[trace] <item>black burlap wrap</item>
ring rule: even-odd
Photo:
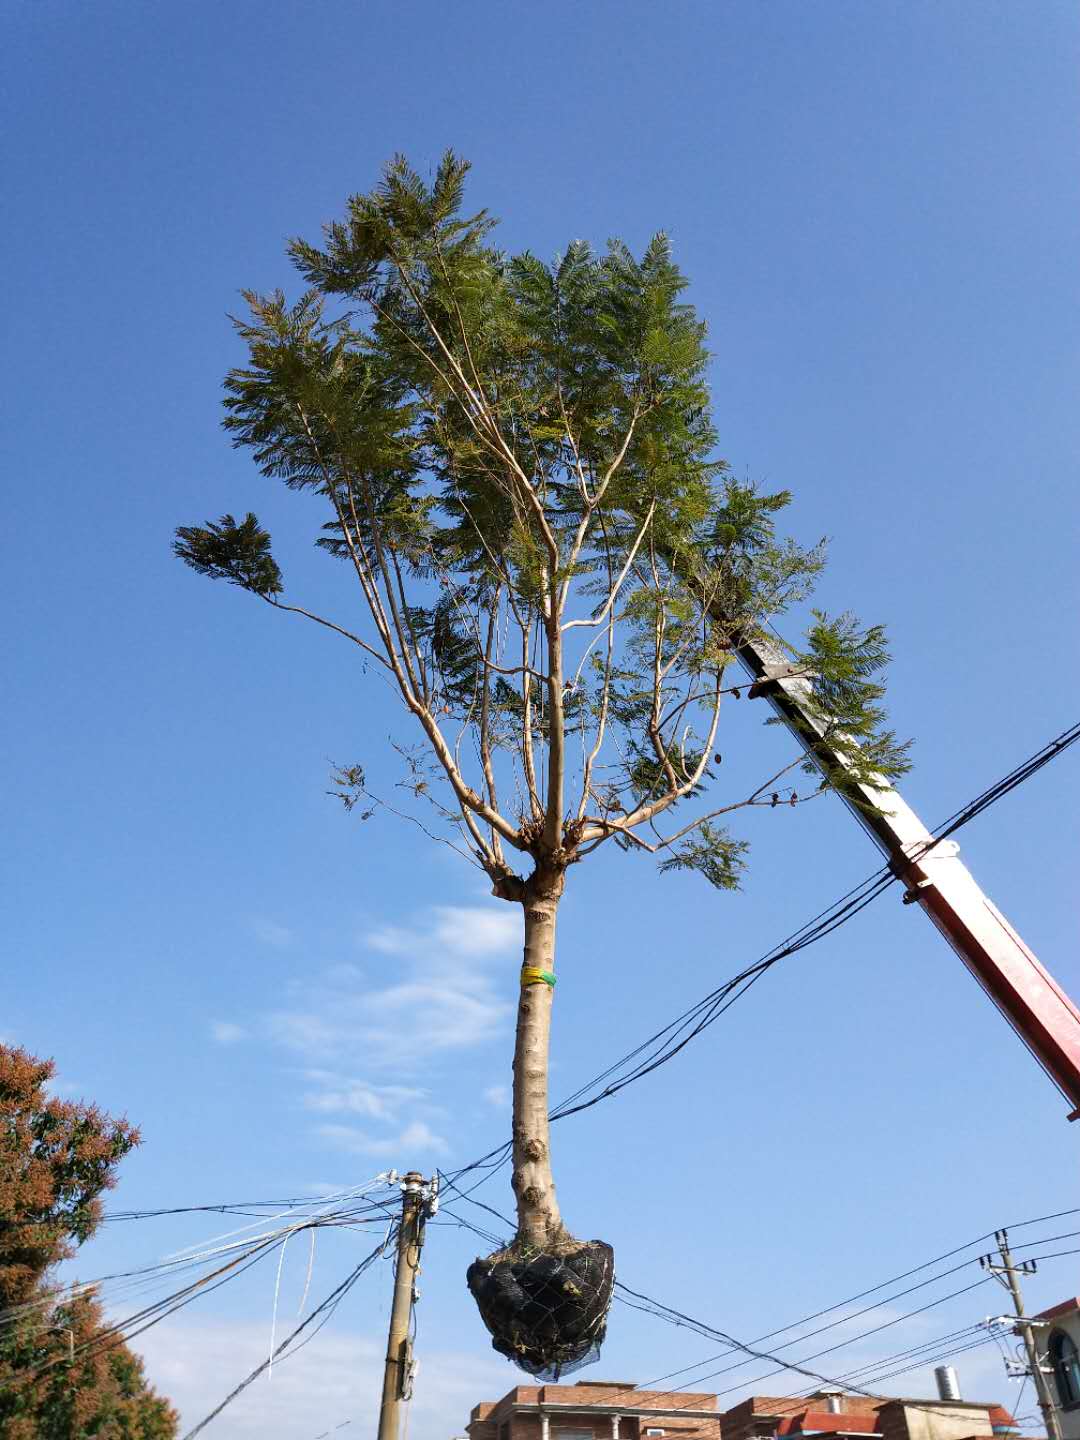
[[[614,1281],[614,1256],[611,1246],[595,1239],[566,1254],[530,1252],[527,1258],[506,1252],[473,1262],[465,1279],[492,1338],[493,1348],[536,1377],[553,1381],[597,1359],[605,1334]]]

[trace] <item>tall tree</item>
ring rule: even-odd
[[[562,1220],[553,1180],[548,1131],[548,1058],[558,909],[569,875],[605,845],[657,858],[661,870],[696,869],[719,890],[737,887],[748,844],[725,827],[737,809],[774,804],[800,756],[742,795],[722,783],[716,746],[734,646],[808,595],[825,553],[777,535],[777,517],[791,498],[736,480],[716,454],[706,379],[705,327],[682,296],[686,285],[662,233],[638,256],[616,241],[601,255],[574,241],[553,264],[496,249],[487,212],[463,213],[466,164],[447,153],[429,184],[398,158],[371,192],[354,196],[318,246],[296,239],[289,253],[310,287],[296,299],[245,292],[250,315],[236,323],[250,358],[225,379],[226,429],[266,475],[321,497],[328,510],[316,544],[345,564],[359,593],[358,616],[329,617],[287,600],[269,536],[253,514],[178,529],[174,550],[190,567],[333,631],[397,693],[420,744],[401,743],[413,792],[459,851],[488,875],[494,895],[523,909],[524,948],[514,1061],[512,1182],[519,1226],[512,1246],[472,1268],[468,1279],[498,1347],[538,1374],[579,1361],[602,1333],[611,1282],[610,1248],[574,1239]],[[818,614],[798,661],[805,666],[830,732],[863,743],[847,776],[826,776],[825,788],[905,768],[904,749],[884,727],[876,673],[886,658],[882,630]],[[361,764],[337,771],[338,794],[368,816],[378,805]],[[816,782],[782,792],[795,805],[822,793]]]
[[[101,1219],[101,1194],[115,1183],[116,1164],[139,1142],[138,1132],[125,1120],[114,1120],[94,1106],[60,1099],[47,1093],[54,1066],[17,1048],[0,1045],[0,1432],[8,1440],[170,1440],[177,1430],[177,1414],[144,1381],[141,1361],[108,1330],[99,1304],[89,1291],[74,1292],[53,1283],[54,1268],[94,1233]]]

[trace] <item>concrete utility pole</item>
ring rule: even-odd
[[[399,1440],[401,1403],[411,1397],[413,1362],[410,1329],[413,1307],[417,1297],[415,1284],[424,1237],[425,1220],[432,1211],[432,1198],[425,1192],[427,1184],[418,1172],[409,1172],[402,1181],[403,1199],[401,1220],[398,1228],[394,1291],[389,1330],[377,1440]]]
[[[1015,1265],[1009,1248],[1007,1230],[1002,1229],[995,1232],[1001,1263],[996,1265],[992,1254],[980,1256],[980,1266],[998,1278],[1011,1294],[1016,1317],[1015,1331],[1022,1336],[1027,1354],[1030,1373],[1033,1379],[1049,1440],[1063,1440],[1058,1415],[1047,1379],[1047,1373],[1040,1361],[1034,1331],[1036,1323],[1026,1319],[1018,1275],[1036,1273],[1036,1261],[1028,1260]]]

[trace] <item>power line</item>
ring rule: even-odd
[[[974,1289],[988,1282],[989,1276],[936,1299],[923,1306],[851,1336],[836,1344],[822,1349],[802,1358],[801,1362],[786,1361],[770,1352],[759,1351],[755,1347],[764,1340],[806,1322],[800,1321],[771,1332],[757,1341],[745,1345],[732,1339],[728,1343],[725,1353],[730,1354],[733,1349],[741,1349],[751,1358],[769,1358],[775,1360],[780,1369],[746,1380],[717,1393],[720,1395],[727,1394],[734,1390],[741,1389],[786,1370],[794,1370],[800,1373],[831,1381],[831,1377],[818,1376],[816,1372],[806,1371],[805,1362],[849,1347],[873,1335],[909,1320]],[[892,1364],[897,1360],[904,1359],[921,1351],[938,1347],[946,1340],[953,1341],[962,1337],[968,1337],[983,1330],[981,1326],[966,1326],[951,1335],[943,1336],[870,1363],[849,1372],[840,1377],[845,1383],[864,1370],[873,1372]],[[952,1268],[896,1295],[891,1295],[874,1305],[852,1315],[845,1315],[840,1319],[807,1334],[802,1334],[787,1342],[780,1348],[788,1348],[793,1345],[800,1344],[814,1336],[841,1325],[846,1324],[873,1309],[877,1309],[914,1290],[936,1282],[975,1262],[976,1256],[960,1265]],[[632,1389],[651,1389],[654,1385],[690,1370],[695,1370],[720,1356],[712,1356],[668,1373],[648,1382],[643,1386],[628,1387],[618,1390],[614,1394],[602,1397],[605,1404],[615,1403],[622,1395],[632,1393]],[[748,1363],[748,1358],[686,1382],[664,1393],[672,1395],[705,1381],[738,1369]],[[444,1212],[456,1218],[459,1223],[489,1243],[498,1241],[498,1237],[486,1232],[444,1208]],[[620,1296],[624,1304],[647,1313],[658,1314],[654,1302],[639,1305]],[[933,1363],[936,1356],[925,1357],[909,1368],[918,1368],[922,1365]],[[689,1323],[701,1333],[701,1329],[696,1322],[683,1321],[674,1323]],[[625,1290],[630,1294],[636,1294],[616,1281],[617,1288]],[[985,1344],[988,1338],[983,1332],[978,1344]],[[878,1378],[874,1373],[864,1377],[868,1379]],[[954,1347],[955,1354],[962,1352]],[[976,1240],[968,1243],[973,1244],[980,1242]],[[824,1314],[828,1310],[817,1313]],[[840,1308],[836,1306],[828,1309]],[[849,1384],[848,1388],[855,1388]]]
[[[751,965],[734,976],[574,1092],[550,1112],[549,1119],[554,1122],[585,1111],[668,1063],[737,1001],[775,964],[827,935],[853,917],[896,880],[887,867],[883,867]],[[465,1195],[458,1184],[463,1176],[481,1168],[488,1171],[478,1184],[484,1183],[509,1158],[511,1143],[506,1142],[450,1175],[440,1173],[444,1184]],[[587,1099],[587,1094],[636,1059],[637,1065]]]
[[[815,1359],[848,1347],[875,1334],[920,1315],[985,1283],[988,1276],[970,1285],[940,1297],[916,1309],[848,1337],[842,1341],[804,1357],[805,1360]],[[872,1310],[879,1309],[900,1297],[890,1296],[877,1303],[851,1315],[846,1315],[816,1330],[803,1334],[783,1343],[779,1348],[784,1349],[799,1345],[816,1336],[846,1324]],[[749,1359],[745,1358],[733,1364],[714,1371],[698,1379],[713,1378],[733,1372],[749,1363]],[[774,1331],[749,1343],[755,1346],[783,1331]],[[764,1375],[729,1388],[735,1389],[742,1388],[743,1383],[750,1384],[769,1377]],[[643,1307],[624,1300],[623,1302],[636,1309],[643,1309],[648,1313],[652,1313],[648,1306]],[[923,1284],[931,1284],[954,1272],[948,1271],[942,1276],[936,1276]],[[722,1358],[718,1354],[702,1361],[698,1364],[707,1364],[712,1360]],[[900,1294],[906,1294],[911,1292],[906,1290]],[[787,1362],[778,1361],[782,1366]],[[730,1353],[730,1345],[728,1351],[723,1353]]]
[[[124,1320],[97,1330],[86,1340],[70,1352],[71,1361],[77,1356],[88,1358],[115,1348],[129,1341],[193,1301],[199,1292],[206,1295],[246,1271],[271,1252],[275,1241],[263,1241],[208,1274],[198,1281],[129,1316]],[[34,1383],[69,1356],[51,1358],[16,1376],[10,1388],[19,1389]]]
[[[746,1344],[727,1338],[725,1354],[730,1354],[733,1349],[741,1349],[751,1358],[767,1354],[781,1369],[792,1368],[788,1363],[770,1352],[759,1351],[756,1349],[765,1341],[834,1311],[868,1295],[889,1288],[895,1283],[938,1263],[943,1259],[948,1259],[961,1252],[980,1244],[996,1232],[992,1231],[974,1238],[962,1246],[957,1247],[934,1260],[929,1261],[920,1266],[914,1267],[898,1276],[862,1291],[855,1295],[795,1322],[767,1333]],[[803,1363],[839,1349],[846,1348],[894,1324],[901,1323],[927,1311],[976,1287],[972,1285],[941,1297],[927,1305],[890,1321],[885,1324],[849,1337],[838,1345],[801,1357]],[[845,1381],[859,1374],[861,1370],[875,1371],[883,1366],[892,1365],[897,1361],[906,1358],[915,1350],[933,1347],[942,1343],[947,1339],[956,1338],[963,1334],[981,1330],[982,1326],[970,1326],[957,1333],[955,1337],[940,1337],[921,1346],[889,1356],[842,1375],[838,1380]],[[847,1323],[870,1310],[889,1304],[919,1286],[904,1291],[887,1295],[874,1305],[850,1315],[846,1315],[819,1330],[799,1335],[784,1343],[778,1348],[783,1349],[800,1344],[825,1330]],[[687,1382],[666,1393],[674,1394],[704,1380],[714,1378],[721,1374],[728,1373],[748,1363],[748,1358],[733,1365],[727,1366],[703,1376],[698,1376],[693,1382]],[[692,1369],[697,1369],[722,1356],[714,1355],[698,1361],[693,1364],[659,1377],[640,1388],[650,1389],[655,1384]],[[1064,1212],[1056,1212],[1052,1214],[1033,1218],[1016,1224],[1010,1228],[1017,1229],[1044,1223],[1048,1220],[1062,1218],[1063,1214],[1080,1213],[1080,1208]],[[930,1284],[946,1278],[960,1269],[977,1262],[978,1256],[972,1256],[961,1264],[934,1276],[922,1284]],[[718,1393],[727,1394],[736,1389],[741,1389],[769,1376],[759,1376],[752,1379],[742,1381],[737,1385]],[[656,1314],[655,1302],[650,1302],[646,1305],[637,1305],[623,1299],[623,1303],[630,1304],[632,1308],[641,1309],[648,1313]],[[1026,1242],[1024,1248],[1040,1246],[1055,1237],[1043,1237],[1034,1241]],[[605,1403],[611,1403],[621,1395],[629,1392],[629,1390],[620,1390],[613,1396],[605,1398]],[[683,1321],[674,1323],[689,1323],[703,1334],[702,1327],[684,1317]],[[924,1357],[920,1364],[934,1363],[931,1357]],[[867,1377],[871,1379],[888,1378],[874,1374]],[[987,1338],[985,1334],[979,1344],[985,1343]],[[617,1282],[618,1289],[626,1289]],[[711,1327],[704,1327],[704,1331],[709,1331]],[[771,1374],[782,1373],[779,1369]],[[1059,1252],[1066,1255],[1074,1252]],[[920,1368],[917,1364],[909,1368]],[[799,1361],[794,1368],[799,1369]]]
[[[740,972],[578,1090],[552,1112],[551,1119],[561,1119],[595,1105],[668,1062],[740,998],[771,966],[826,937],[865,908],[898,879],[887,866],[883,866],[750,966]],[[1076,723],[942,822],[931,841],[922,848],[928,849],[955,833],[1080,740],[1080,722]],[[583,1096],[645,1052],[645,1056],[631,1071],[586,1100]],[[658,1052],[649,1053],[662,1039],[664,1043]]]
[[[809,1368],[803,1362],[785,1361],[779,1356],[742,1341],[731,1335],[627,1287],[616,1279],[615,1288],[642,1302],[635,1307],[679,1327],[694,1329],[698,1333],[720,1340],[754,1358],[774,1362],[780,1369],[768,1373],[773,1374],[788,1370],[829,1386],[853,1391],[869,1399],[876,1400],[882,1398],[860,1384],[849,1381],[844,1384],[837,1378]],[[735,1389],[744,1389],[769,1375],[762,1375],[748,1380],[726,1390],[709,1394],[714,1399]],[[967,1347],[952,1348],[949,1353],[962,1353],[963,1349],[989,1343],[989,1336]],[[897,1373],[932,1363],[932,1359],[925,1358]],[[707,1375],[697,1378],[696,1384],[713,1377]],[[684,1386],[667,1393],[677,1394]],[[891,1377],[884,1375],[876,1378],[883,1380]],[[810,1355],[803,1360],[817,1358]],[[687,1409],[696,1408],[691,1404]]]
[[[926,1356],[927,1351],[938,1351],[945,1347],[951,1349],[979,1335],[985,1340],[987,1336],[985,1324],[975,1323],[957,1329],[888,1356],[875,1359],[841,1373],[838,1378],[846,1383],[853,1378],[865,1379],[873,1377],[873,1373],[897,1362],[921,1357],[919,1361],[921,1365],[933,1363],[936,1355]]]
[[[856,915],[895,882],[896,878],[884,866],[845,897],[758,960],[731,978],[661,1030],[616,1062],[605,1072],[582,1087],[552,1112],[551,1120],[559,1120],[590,1108],[665,1065],[708,1028],[777,963],[824,938]],[[589,1090],[639,1057],[643,1057],[630,1070],[586,1099]]]
[[[320,1315],[325,1317],[318,1328],[325,1324],[346,1294],[365,1272],[384,1251],[386,1243],[390,1236],[389,1231],[387,1237],[356,1266],[350,1273],[274,1350],[271,1355],[252,1371],[207,1416],[186,1433],[182,1440],[192,1440],[207,1426],[275,1361],[288,1350],[294,1339],[306,1329]]]
[[[106,1212],[102,1219],[108,1222],[137,1220],[192,1213],[210,1213],[233,1214],[257,1220],[276,1217],[264,1217],[257,1212],[267,1209],[280,1210],[282,1215],[298,1209],[325,1211],[337,1202],[353,1201],[379,1188],[381,1183],[390,1184],[390,1177],[397,1172],[383,1172],[360,1185],[339,1191],[315,1196],[304,1196],[273,1200],[268,1199],[135,1210]]]
[[[936,842],[946,838],[1030,778],[1080,739],[1080,720],[1069,727],[1002,778],[990,786],[964,807],[946,820],[936,836]]]
[[[591,1079],[552,1110],[548,1119],[555,1121],[588,1109],[669,1062],[734,1004],[775,964],[826,937],[867,907],[898,879],[885,865],[755,961]],[[1080,722],[1076,722],[943,821],[934,835],[911,857],[915,859],[947,837],[951,836],[1080,740]],[[510,1141],[505,1143],[441,1180],[462,1194],[458,1182],[477,1168],[488,1171],[473,1189],[484,1183],[504,1163],[510,1152]],[[588,1093],[602,1085],[594,1096]]]
[[[282,1256],[290,1237],[304,1231],[345,1224],[370,1223],[356,1220],[356,1212],[378,1208],[385,1211],[377,1197],[363,1198],[389,1181],[386,1174],[318,1203],[311,1200],[303,1202],[306,1211],[282,1226],[237,1240],[235,1231],[215,1238],[226,1242],[178,1253],[150,1266],[51,1291],[29,1302],[0,1313],[0,1323],[15,1324],[39,1310],[55,1310],[81,1297],[94,1294],[108,1281],[120,1282],[112,1291],[131,1292],[186,1271],[214,1266],[200,1278],[139,1309],[119,1321],[95,1330],[84,1342],[70,1350],[71,1361],[77,1356],[86,1359],[123,1345],[198,1299],[240,1276],[280,1247]],[[64,1357],[52,1357],[15,1378],[13,1389],[33,1383],[53,1369]],[[262,1216],[258,1223],[265,1225],[268,1218],[282,1218]],[[250,1224],[240,1229],[248,1232],[256,1227]],[[220,1207],[198,1207],[209,1210]]]
[[[253,1218],[261,1218],[257,1212],[264,1209],[284,1209],[312,1204],[311,1197],[293,1197],[282,1199],[233,1202],[139,1210],[113,1211],[106,1212],[101,1218],[104,1223],[122,1221],[128,1221],[195,1213],[208,1213],[231,1214]]]
[[[775,964],[826,937],[860,912],[895,882],[896,877],[883,866],[783,941],[589,1081],[556,1107],[549,1117],[554,1121],[588,1109],[669,1062],[734,1004]],[[948,818],[928,847],[953,834],[1021,784],[1080,739],[1080,723],[1075,724]],[[632,1290],[616,1281],[617,1289],[643,1303],[635,1307],[716,1338],[752,1358],[759,1358],[821,1382],[833,1383],[829,1377],[741,1341]],[[233,1271],[244,1260],[243,1270],[277,1245],[276,1239],[252,1246],[249,1252],[196,1283],[135,1315],[105,1334],[119,1332],[149,1316],[152,1325],[194,1299],[194,1293],[215,1275]],[[471,1197],[471,1193],[505,1163],[511,1147],[507,1142],[444,1179],[444,1184],[475,1205],[489,1211],[508,1224],[498,1212]],[[184,1438],[190,1440],[273,1361],[311,1321],[337,1302],[381,1250],[381,1245],[281,1344],[270,1359],[258,1368],[209,1416]],[[212,1211],[250,1216],[251,1212],[270,1207],[274,1202],[256,1201],[220,1206],[177,1207],[156,1211],[117,1212],[107,1218],[113,1220],[146,1218],[156,1215]],[[469,1192],[461,1189],[459,1182],[467,1174],[482,1168],[486,1173]],[[974,1284],[899,1318],[907,1319],[974,1288]],[[850,1340],[802,1358],[809,1360],[845,1347]],[[497,1239],[458,1217],[453,1217],[485,1239]],[[901,1320],[892,1320],[855,1338],[879,1332]],[[802,1321],[762,1338],[770,1338],[807,1321]],[[364,1208],[369,1212],[383,1208],[374,1201]],[[354,1224],[360,1212],[359,1206],[349,1213]],[[817,1315],[825,1314],[850,1302],[842,1302]],[[322,1223],[342,1223],[341,1215]],[[833,1328],[833,1324],[821,1327],[812,1335]],[[299,1202],[286,1200],[285,1207],[296,1207]],[[801,1336],[787,1344],[795,1344],[810,1336]],[[596,1094],[588,1095],[597,1085],[603,1086]],[[301,1224],[290,1227],[290,1231],[307,1227]],[[907,1273],[913,1274],[938,1260]],[[129,1333],[140,1334],[146,1325]],[[875,1292],[869,1289],[855,1299]],[[916,1290],[931,1280],[910,1288]],[[878,1308],[876,1304],[859,1313]]]
[[[905,1289],[886,1296],[882,1299],[862,1309],[842,1316],[838,1319],[811,1331],[805,1332],[786,1342],[779,1348],[788,1348],[793,1345],[800,1344],[816,1336],[843,1325],[848,1324],[854,1320],[892,1303],[897,1300],[936,1283],[977,1262],[978,1256],[973,1256],[959,1264]],[[981,1281],[941,1297],[921,1307],[884,1324],[862,1332],[843,1342],[843,1346],[854,1343],[876,1333],[881,1330],[925,1312],[976,1287]],[[759,1344],[791,1329],[796,1328],[807,1322],[804,1320],[769,1333],[756,1339],[752,1344]],[[839,1306],[830,1307],[831,1311],[842,1307],[851,1302],[842,1302]],[[808,1357],[813,1358],[829,1352],[824,1350],[816,1352],[816,1356]],[[1032,1245],[1046,1243],[1045,1239],[1031,1243]],[[844,1348],[841,1346],[835,1346],[831,1349]],[[1058,1252],[1064,1254],[1078,1252]],[[749,1363],[744,1360],[739,1365]],[[1018,1245],[1017,1249],[1026,1248]],[[740,1368],[734,1365],[731,1369]],[[1051,1258],[1049,1255],[1041,1258]]]
[[[727,1341],[724,1354],[730,1354],[733,1348],[740,1348],[748,1357],[673,1388],[665,1393],[672,1394],[743,1367],[759,1354],[768,1356],[779,1368],[765,1374],[746,1379],[717,1393],[723,1396],[789,1369],[806,1374],[804,1363],[847,1348],[880,1332],[925,1313],[986,1283],[986,1278],[937,1298],[925,1305],[851,1336],[838,1343],[804,1356],[797,1362],[789,1362],[774,1354],[756,1350],[762,1343],[848,1306],[873,1294],[878,1293],[981,1244],[996,1232],[991,1231],[982,1234],[932,1259],[793,1322],[766,1333],[748,1344]],[[829,1382],[846,1384],[850,1388],[858,1388],[849,1382],[861,1376],[863,1383],[883,1381],[933,1363],[937,1359],[986,1344],[990,1338],[979,1324],[879,1359],[845,1373]],[[827,1324],[783,1342],[779,1349],[790,1348],[854,1320],[916,1291],[937,1283],[976,1263],[979,1256],[970,1257],[901,1291],[894,1291],[860,1310],[845,1314]],[[658,1377],[634,1389],[651,1389],[657,1384],[720,1359],[722,1355],[712,1355]],[[489,1244],[502,1244],[501,1237],[483,1229],[444,1207],[444,1213]],[[1080,1213],[1080,1206],[1014,1223],[1010,1228],[1019,1229]],[[947,1341],[951,1342],[950,1349],[938,1355],[925,1355],[900,1369],[883,1370],[924,1350],[931,1350]],[[1017,1249],[1037,1248],[1058,1239],[1070,1238],[1080,1232],[1073,1231],[1043,1236],[1022,1243]],[[1049,1259],[1080,1253],[1080,1249],[1046,1253],[1033,1258]],[[615,1403],[622,1395],[632,1393],[627,1387],[603,1398],[606,1403]],[[633,1308],[656,1314],[651,1305],[643,1306],[618,1297]],[[964,1336],[972,1337],[972,1344],[957,1348],[955,1341]],[[484,1209],[498,1216],[512,1230],[511,1222],[484,1204]],[[473,1204],[483,1204],[464,1195]]]
[[[857,1342],[879,1333],[982,1286],[992,1278],[988,1276],[901,1316],[891,1319],[849,1338],[802,1357],[798,1362],[785,1360],[773,1352],[762,1350],[751,1344],[734,1339],[643,1295],[638,1294],[616,1280],[616,1288],[644,1303],[633,1306],[647,1313],[660,1314],[660,1318],[692,1328],[703,1334],[713,1334],[750,1357],[770,1361],[780,1368],[741,1382],[717,1393],[721,1395],[755,1384],[785,1370],[791,1370],[831,1384],[835,1380],[805,1368],[805,1363],[846,1348]],[[741,1367],[746,1361],[714,1371],[698,1379],[711,1379]],[[669,1318],[678,1315],[677,1321]]]
[[[860,912],[896,880],[887,867],[882,867],[761,957],[583,1085],[550,1113],[552,1122],[586,1110],[667,1063],[735,1003],[774,964],[825,937]],[[942,822],[933,844],[956,832],[1079,740],[1080,725],[1078,721]],[[440,1173],[443,1184],[513,1228],[511,1222],[491,1207],[471,1195],[508,1160],[512,1144],[507,1141],[450,1175]],[[104,1218],[111,1220],[139,1219],[163,1215],[214,1211],[239,1214],[276,1205],[291,1207],[312,1203],[294,1199],[281,1202],[254,1201],[140,1211],[114,1212]],[[636,1059],[638,1065],[586,1100],[587,1094]],[[486,1172],[470,1190],[461,1189],[461,1178],[477,1170]],[[386,1210],[376,1202],[369,1209]]]
[[[921,1315],[986,1283],[987,1277],[935,1299],[923,1306],[851,1336],[838,1343],[789,1362],[772,1352],[759,1349],[763,1342],[883,1290],[980,1244],[993,1235],[993,1231],[978,1236],[944,1254],[794,1322],[771,1331],[748,1343],[735,1341],[733,1336],[725,1338],[725,1351],[721,1354],[708,1356],[637,1386],[617,1388],[601,1398],[605,1404],[612,1404],[635,1390],[651,1390],[658,1384],[702,1367],[739,1349],[749,1358],[696,1377],[661,1393],[672,1395],[745,1366],[753,1358],[769,1358],[778,1366],[776,1370],[744,1380],[718,1393],[724,1395],[747,1387],[786,1370],[792,1370],[854,1389],[860,1388],[850,1382],[858,1379],[862,1386],[932,1364],[938,1359],[989,1343],[991,1339],[981,1324],[970,1325],[856,1367],[836,1377],[818,1377],[817,1372],[806,1372],[807,1362],[852,1346],[882,1331]],[[978,1256],[971,1257],[902,1291],[888,1294],[874,1304],[784,1342],[779,1349],[800,1345],[819,1334],[850,1322],[871,1311],[890,1304],[905,1295],[940,1281],[977,1262]],[[464,1227],[490,1243],[498,1238],[444,1207],[443,1213],[449,1215]],[[1080,1207],[1018,1222],[1012,1228],[1024,1228],[1080,1212]],[[723,1334],[686,1317],[676,1320],[661,1314],[661,1318],[719,1337]],[[643,1305],[619,1295],[621,1302],[646,1313],[658,1314],[657,1303],[648,1299]],[[1059,1236],[1044,1236],[1024,1243],[1024,1248],[1034,1248],[1078,1232],[1065,1232]],[[627,1289],[617,1282],[619,1290]]]
[[[954,1356],[987,1346],[992,1343],[989,1336],[984,1334],[981,1338],[975,1339],[964,1345],[950,1345],[937,1354],[929,1356],[881,1374],[877,1373],[863,1378],[869,1382],[880,1384],[943,1360],[951,1360]]]
[[[1058,1258],[1080,1254],[1080,1249],[1070,1249],[1063,1251],[1036,1255],[1027,1258],[1038,1261],[1054,1258]],[[1027,1248],[1025,1247],[1014,1247],[1017,1248]]]
[[[297,1202],[285,1224],[252,1236],[250,1232],[270,1221],[284,1219],[288,1212],[259,1217],[255,1222],[217,1236],[145,1266],[49,1290],[20,1305],[0,1311],[0,1326],[16,1323],[30,1313],[69,1302],[81,1296],[107,1287],[110,1299],[149,1288],[160,1281],[254,1247],[264,1240],[272,1246],[302,1230],[341,1226],[355,1227],[382,1222],[388,1217],[385,1202],[373,1193],[389,1183],[385,1173],[371,1180],[332,1195]],[[215,1213],[224,1207],[216,1206],[185,1207]]]
[[[753,1343],[761,1343],[846,1307],[944,1262],[993,1238],[995,1231],[988,1231],[931,1259],[866,1288],[828,1306],[758,1337]],[[979,1257],[974,1256],[904,1291],[897,1292],[853,1315],[847,1315],[835,1324],[842,1323],[904,1296],[975,1263]],[[1080,1207],[1071,1208],[1012,1223],[1006,1228],[1016,1230],[1079,1214]],[[471,1223],[443,1206],[443,1213],[451,1216],[461,1225],[489,1242],[501,1242],[504,1238]],[[1015,1249],[1032,1248],[1080,1234],[1079,1229],[1020,1243]],[[460,1192],[461,1198],[495,1216],[512,1232],[513,1222],[492,1207],[474,1199],[466,1192]],[[1032,1258],[1054,1258],[1079,1252],[1070,1250]],[[816,1331],[796,1338],[805,1339],[820,1331]]]
[[[837,1377],[827,1376],[807,1368],[806,1362],[829,1352],[824,1350],[803,1357],[798,1361],[785,1361],[778,1355],[758,1348],[758,1342],[746,1343],[727,1333],[675,1310],[616,1281],[616,1289],[640,1302],[633,1307],[655,1316],[679,1327],[694,1329],[698,1333],[722,1340],[730,1349],[738,1349],[750,1357],[768,1360],[780,1367],[764,1375],[753,1377],[727,1389],[715,1393],[715,1398],[738,1389],[743,1389],[784,1370],[789,1370],[830,1385],[854,1391],[869,1398],[880,1398],[864,1387],[868,1382],[879,1383],[931,1364],[940,1359],[981,1347],[992,1342],[992,1334],[985,1334],[980,1338],[974,1338],[975,1333],[982,1326],[970,1326],[926,1343],[864,1365]],[[673,1395],[726,1371],[722,1370],[696,1377],[693,1382],[687,1382],[666,1393]],[[866,1331],[833,1348],[844,1348],[877,1331]],[[887,1324],[897,1323],[923,1312],[918,1310]],[[962,1290],[941,1298],[936,1304],[967,1292]],[[605,1397],[605,1403],[618,1398],[619,1394],[631,1392],[622,1390],[613,1397]],[[956,1344],[965,1334],[971,1337],[966,1344]],[[939,1353],[928,1355],[922,1352],[938,1347]],[[685,1367],[679,1374],[708,1362],[700,1361],[697,1366]],[[908,1362],[897,1367],[896,1361]],[[1036,1245],[1045,1242],[1035,1241],[1029,1243]],[[798,1398],[795,1393],[785,1398]],[[889,1327],[884,1325],[876,1328],[880,1330]],[[859,1376],[859,1383],[855,1383],[855,1376]],[[919,1358],[911,1359],[917,1353]]]

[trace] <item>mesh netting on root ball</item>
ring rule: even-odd
[[[552,1381],[597,1359],[604,1338],[614,1282],[614,1250],[603,1241],[592,1241],[567,1254],[532,1252],[526,1257],[506,1252],[475,1261],[467,1271],[467,1283],[492,1338],[493,1347],[530,1374]]]

